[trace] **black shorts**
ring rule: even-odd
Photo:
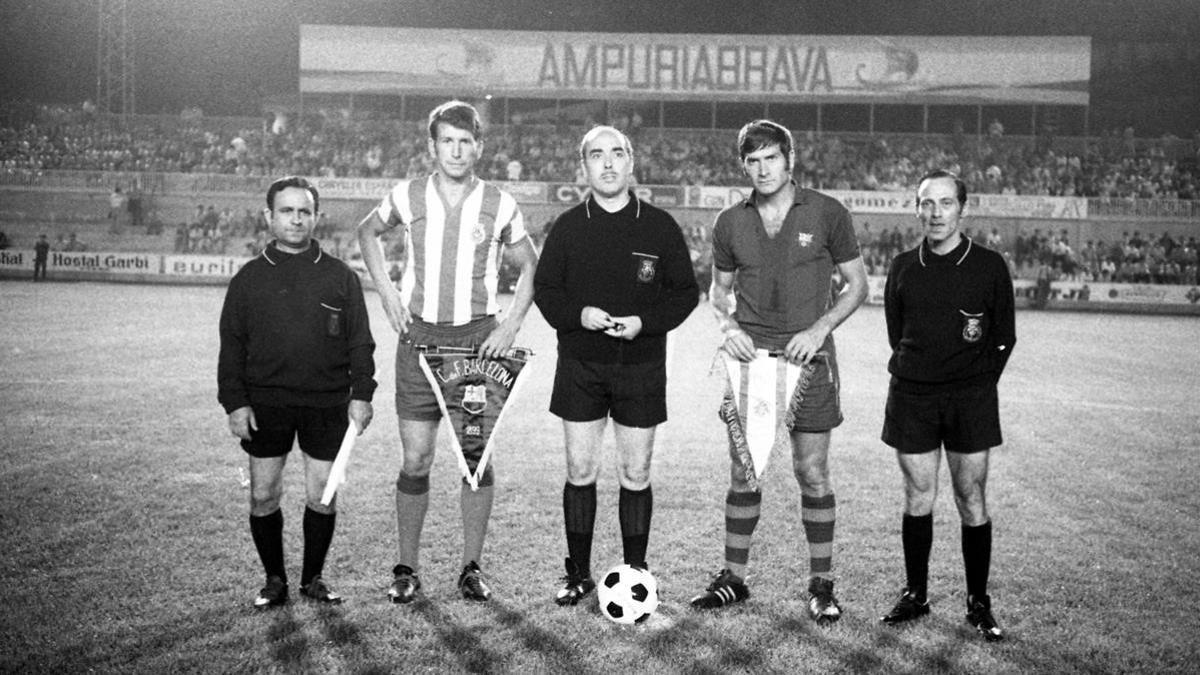
[[[284,407],[251,405],[258,430],[251,429],[251,440],[241,440],[242,448],[253,457],[267,458],[284,456],[290,452],[297,437],[302,451],[317,460],[331,461],[335,458],[348,427],[348,405],[320,408],[292,406]]]
[[[944,446],[945,450],[965,454],[983,451],[1002,444],[997,389],[995,383],[980,383],[957,388],[922,391],[919,387],[899,386],[894,378],[889,389],[881,438],[883,442],[904,454],[917,454],[932,451]]]
[[[628,427],[650,428],[667,420],[665,357],[642,363],[629,364],[588,362],[559,355],[557,363],[550,406],[550,412],[567,421],[580,422],[599,420],[610,414],[615,422]]]

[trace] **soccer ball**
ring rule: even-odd
[[[634,624],[643,622],[652,615],[659,605],[656,579],[647,571],[623,564],[610,569],[603,577],[597,588],[597,595],[600,610],[605,617],[619,624]]]

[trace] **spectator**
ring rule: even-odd
[[[121,186],[117,185],[110,194],[109,199],[109,211],[107,216],[110,221],[110,233],[119,234],[122,230],[122,223],[127,206],[126,196],[122,192]]]
[[[71,232],[66,243],[63,247],[62,250],[69,252],[79,252],[87,250],[87,246],[82,241],[78,240],[76,233]]]

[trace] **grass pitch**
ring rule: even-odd
[[[216,326],[224,288],[1,282],[0,381],[4,413],[0,425],[0,589],[0,672],[798,672],[1193,672],[1200,649],[1196,619],[1200,557],[1197,396],[1200,387],[1199,323],[1193,318],[1023,312],[1018,315],[1018,345],[1000,389],[1006,445],[994,452],[989,493],[996,534],[991,591],[1006,642],[986,645],[965,626],[958,524],[945,472],[935,520],[930,617],[899,630],[878,625],[903,580],[900,538],[901,482],[892,452],[878,441],[886,388],[887,347],[881,308],[865,306],[838,331],[846,423],[834,433],[831,467],[839,504],[834,565],[845,616],[837,626],[819,629],[808,620],[802,604],[807,558],[797,493],[787,457],[775,456],[766,476],[763,513],[751,554],[751,601],[716,613],[696,614],[685,603],[721,564],[727,460],[716,410],[722,384],[709,370],[719,333],[703,305],[674,336],[669,387],[670,422],[660,428],[654,465],[655,511],[649,556],[665,604],[650,626],[623,628],[602,619],[594,604],[560,609],[552,603],[565,551],[561,524],[562,446],[560,423],[546,411],[554,365],[554,336],[534,309],[517,342],[537,350],[528,381],[500,433],[497,498],[483,563],[496,595],[490,604],[467,604],[455,592],[461,536],[457,469],[445,446],[438,451],[422,553],[423,602],[395,607],[384,597],[396,555],[393,489],[400,448],[392,403],[394,338],[373,295],[368,297],[376,339],[379,388],[375,420],[356,449],[325,574],[347,603],[324,609],[297,599],[280,610],[257,614],[248,604],[263,580],[248,532],[244,458],[215,400]],[[594,569],[620,562],[611,441],[600,483]],[[293,583],[299,575],[302,487],[297,460],[287,471],[285,540]]]

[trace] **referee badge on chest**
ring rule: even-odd
[[[637,261],[636,279],[638,283],[649,284],[655,281],[657,274],[657,270],[659,259],[656,255],[634,252],[633,255]]]
[[[975,343],[980,341],[983,336],[983,330],[982,321],[983,313],[974,314],[970,314],[960,309],[959,311],[963,318],[962,329],[961,334],[964,341],[968,343]]]

